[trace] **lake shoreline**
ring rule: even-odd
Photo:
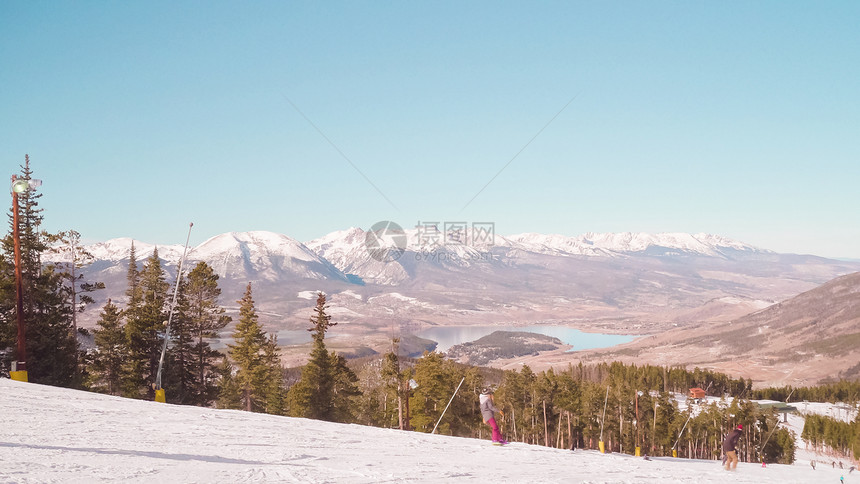
[[[415,333],[416,336],[437,342],[437,351],[446,352],[453,346],[475,341],[497,331],[504,331],[534,333],[557,338],[570,347],[567,352],[581,351],[590,349],[607,348],[631,342],[643,335],[636,335],[590,332],[566,325],[541,325],[530,324],[526,325],[457,326],[436,326],[423,329]]]

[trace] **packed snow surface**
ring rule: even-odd
[[[606,483],[769,483],[832,482],[860,483],[860,473],[820,466],[815,471],[806,463],[790,466],[741,463],[735,472],[724,471],[716,461],[658,458],[649,461],[626,455],[564,450],[514,443],[505,447],[493,447],[489,441],[341,424],[244,412],[155,403],[0,379],[0,483],[93,482],[185,483],[288,482],[313,483],[455,482],[498,483]]]

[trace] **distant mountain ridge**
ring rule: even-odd
[[[772,253],[772,251],[762,249],[717,235],[708,234],[666,233],[651,234],[625,232],[627,233],[588,233],[575,237],[529,233],[507,237],[507,239],[527,246],[531,249],[554,251],[575,255],[598,256],[611,256],[620,254],[641,253],[655,250],[669,253],[674,252],[720,257],[726,257],[725,250],[759,253]]]
[[[444,266],[469,266],[471,261],[491,256],[509,258],[521,252],[558,256],[619,257],[635,254],[666,255],[692,255],[727,258],[727,250],[752,254],[770,254],[774,252],[715,235],[674,233],[653,234],[641,233],[588,233],[575,237],[529,233],[510,236],[494,236],[491,243],[479,245],[441,243],[437,245],[423,245],[416,230],[407,230],[406,256],[394,261],[384,262],[374,259],[366,248],[367,231],[353,227],[303,243],[284,235],[266,231],[232,232],[215,236],[188,251],[187,259],[207,261],[221,277],[252,276],[276,282],[285,274],[302,278],[397,285],[411,277],[410,263],[417,259]],[[178,263],[184,249],[182,245],[157,245],[128,238],[118,238],[85,246],[97,260],[117,262],[128,259],[133,242],[138,261],[146,260],[156,248],[167,265]]]
[[[320,256],[300,242],[285,235],[261,231],[239,233],[233,232],[212,237],[192,250],[189,256],[192,260],[203,260],[210,264],[221,277],[243,277],[252,276],[256,279],[278,281],[285,274],[308,279],[331,279],[347,282],[347,276],[330,262]]]
[[[346,280],[346,276],[328,261],[318,255],[303,244],[285,235],[262,231],[232,232],[212,237],[201,244],[188,250],[186,259],[196,261],[206,261],[220,277],[254,274],[266,279],[274,280],[279,272],[284,272],[307,278]],[[178,245],[159,246],[126,238],[119,238],[100,243],[92,244],[85,247],[97,260],[117,262],[129,259],[132,245],[134,245],[136,258],[139,263],[151,256],[154,250],[158,250],[159,258],[169,265],[177,264],[184,250],[184,246]]]
[[[720,236],[708,234],[663,233],[659,234],[633,233],[589,233],[575,237],[529,233],[510,236],[494,235],[489,243],[484,239],[481,244],[451,243],[445,241],[444,233],[440,233],[436,244],[428,243],[421,231],[414,229],[405,230],[406,240],[405,255],[392,262],[383,263],[373,260],[365,245],[367,232],[354,227],[347,230],[335,232],[306,243],[308,247],[346,273],[356,275],[369,282],[391,285],[396,285],[409,278],[411,263],[416,259],[442,266],[470,267],[473,261],[509,260],[521,253],[561,256],[611,257],[616,258],[634,255],[687,255],[713,257],[728,259],[743,253],[750,255],[769,254],[773,252]],[[470,240],[472,235],[466,234],[466,239]]]
[[[261,323],[271,332],[306,330],[315,291],[327,292],[332,317],[340,323],[332,338],[341,335],[345,354],[361,346],[383,350],[391,335],[406,336],[435,325],[495,325],[560,324],[598,332],[630,334],[651,334],[704,321],[730,321],[813,288],[837,276],[860,270],[860,264],[811,256],[780,254],[719,236],[703,234],[585,234],[575,237],[539,234],[497,235],[478,244],[452,243],[428,237],[414,229],[405,230],[406,242],[395,260],[379,260],[366,248],[367,231],[353,227],[304,243],[283,234],[262,231],[225,233],[211,238],[188,251],[186,271],[199,261],[206,261],[220,277],[221,303],[234,316],[246,285],[251,284]],[[156,248],[171,284],[184,247],[180,245],[158,245],[122,238],[86,246],[97,260],[83,269],[85,280],[105,282],[107,289],[93,293],[96,303],[78,317],[81,327],[93,327],[107,298],[124,306],[129,253],[133,242],[139,266]],[[465,232],[465,240],[471,241],[476,234]]]
[[[722,256],[725,249],[755,253],[774,253],[768,250],[716,235],[709,234],[663,233],[654,234],[642,233],[588,233],[575,237],[549,234],[527,233],[509,236],[493,236],[493,243],[473,247],[468,244],[447,244],[443,242],[438,246],[421,245],[418,241],[418,233],[414,230],[406,230],[408,244],[406,250],[452,250],[456,247],[479,249],[493,246],[560,255],[609,256],[631,253],[641,253],[656,248],[682,253],[712,256]],[[189,250],[199,259],[216,258],[226,251],[239,251],[272,255],[278,255],[310,261],[320,257],[328,258],[337,265],[346,267],[365,256],[355,251],[366,252],[366,231],[353,227],[303,243],[285,235],[266,231],[232,232],[215,236]],[[88,245],[85,248],[99,260],[121,260],[128,257],[133,242],[138,260],[148,258],[154,249],[158,249],[160,258],[169,261],[180,257],[184,248],[181,244],[159,245],[123,237]]]

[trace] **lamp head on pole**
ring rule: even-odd
[[[41,185],[42,181],[38,179],[14,179],[11,184],[11,190],[12,192],[20,194],[30,190],[33,190]]]

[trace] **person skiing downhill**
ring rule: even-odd
[[[727,435],[723,443],[723,450],[726,456],[725,470],[735,470],[738,462],[738,459],[736,451],[736,445],[743,431],[743,426],[739,424],[736,429]]]
[[[493,392],[492,388],[487,387],[482,390],[479,400],[480,400],[480,410],[482,415],[483,421],[491,427],[492,431],[492,440],[494,444],[502,445],[507,444],[498,428],[495,418],[495,412],[503,416],[503,412],[494,405]]]

